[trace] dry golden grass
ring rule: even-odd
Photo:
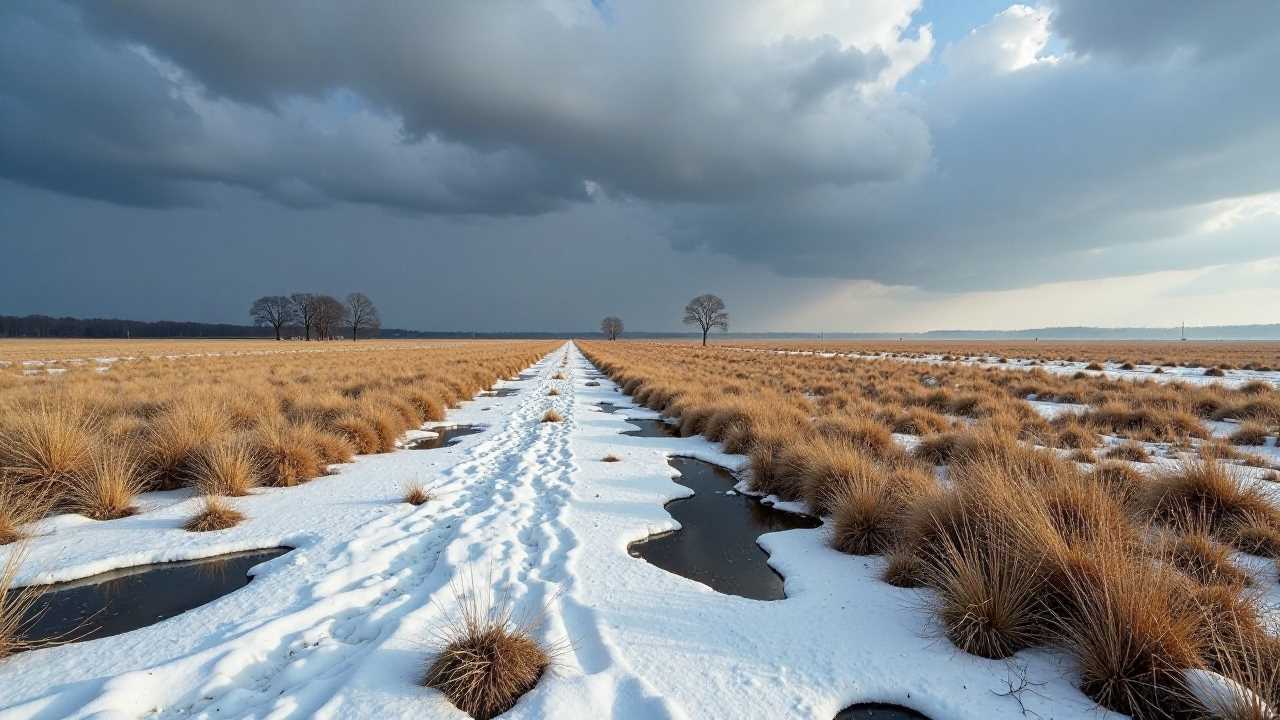
[[[430,502],[432,495],[423,485],[415,484],[406,491],[403,501],[406,503],[417,506]]]
[[[562,422],[563,418],[559,412],[553,408],[546,411],[541,418],[540,422],[545,423],[555,423]]]
[[[64,479],[60,494],[64,497],[63,508],[96,520],[110,520],[133,515],[136,511],[134,504],[135,497],[146,488],[146,478],[140,456],[133,445],[104,442],[102,447],[96,449],[86,468]]]
[[[204,446],[193,460],[190,473],[193,486],[203,494],[235,497],[247,495],[259,482],[259,470],[263,463],[251,446],[240,438],[233,438]]]
[[[205,495],[200,511],[189,519],[183,526],[185,530],[193,532],[206,532],[222,530],[233,527],[244,520],[244,515],[229,505],[225,500],[213,495]]]
[[[0,466],[6,474],[21,481],[55,483],[83,470],[89,463],[97,421],[83,406],[64,396],[49,398],[42,397],[30,406],[24,407],[12,404],[0,411]]]
[[[1155,476],[1147,486],[1143,505],[1154,521],[1183,532],[1204,531],[1218,541],[1230,544],[1241,550],[1275,556],[1276,548],[1270,544],[1280,526],[1280,512],[1257,487],[1246,481],[1229,467],[1216,462],[1190,461],[1173,470]]]
[[[1164,557],[1174,566],[1199,583],[1205,585],[1225,585],[1231,587],[1242,587],[1250,582],[1249,575],[1232,561],[1230,548],[1216,541],[1204,531],[1193,531],[1170,538],[1163,550]]]
[[[494,603],[474,590],[461,590],[455,586],[454,594],[457,607],[438,633],[439,648],[427,669],[423,682],[427,686],[439,690],[456,707],[477,720],[488,720],[510,709],[520,697],[533,688],[551,663],[553,650],[543,645],[535,636],[537,624],[535,619],[516,620],[507,602]]]
[[[53,496],[47,485],[28,483],[19,483],[15,478],[8,478],[0,474],[0,545],[8,545],[25,537],[23,527],[42,518],[52,506]]]
[[[1103,707],[1143,720],[1181,717],[1191,703],[1184,681],[1183,670],[1202,667],[1203,640],[1198,616],[1183,599],[1188,591],[1180,579],[1154,565],[1135,562],[1125,548],[1110,544],[1095,549],[1087,562],[1069,566],[1062,576],[1068,606],[1056,618],[1064,643],[1073,656],[1082,678],[1081,689]]]

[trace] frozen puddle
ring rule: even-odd
[[[431,432],[436,433],[435,437],[425,437],[406,442],[405,448],[411,450],[430,450],[453,445],[458,443],[462,437],[479,433],[486,428],[481,425],[455,425],[429,428]]]
[[[519,393],[519,389],[515,388],[501,388],[482,392],[478,395],[481,397],[508,397],[513,396]]]
[[[888,704],[874,703],[865,703],[848,707],[837,714],[834,720],[929,720],[926,716],[908,708]]]
[[[620,434],[632,437],[647,438],[676,438],[680,437],[677,426],[658,419],[647,419],[625,418],[628,424],[637,426],[638,429],[625,431]],[[607,403],[601,403],[602,407]],[[609,405],[616,410],[615,406]],[[605,412],[612,412],[610,409]]]
[[[601,412],[611,414],[616,412],[621,406],[608,402],[601,401],[597,406]]]
[[[199,560],[142,565],[95,575],[84,579],[51,585],[37,600],[28,616],[36,618],[29,631],[30,637],[40,640],[81,641],[112,636],[154,624],[205,604],[247,585],[251,579],[248,572],[253,566],[287,553],[292,549],[283,547],[226,554]]]
[[[702,583],[721,593],[761,600],[777,600],[785,597],[783,580],[767,563],[768,554],[756,543],[761,534],[784,530],[819,527],[820,523],[811,517],[775,510],[755,498],[732,491],[736,481],[729,472],[719,466],[692,458],[674,457],[668,463],[681,473],[675,481],[695,491],[694,496],[669,502],[665,508],[681,524],[681,529],[653,536],[629,545],[629,553],[665,570]],[[633,424],[646,421],[627,420]]]

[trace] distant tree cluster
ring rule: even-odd
[[[0,315],[0,337],[71,338],[216,338],[243,337],[270,337],[270,329],[245,325],[175,321],[141,321],[99,318],[54,317],[42,315],[12,316]]]
[[[347,329],[353,339],[359,339],[362,333],[367,337],[376,336],[381,326],[380,316],[376,307],[366,295],[358,292],[347,295],[344,302],[328,295],[302,292],[289,295],[265,296],[258,298],[251,306],[249,313],[256,326],[273,328],[277,340],[282,338],[286,328],[299,330],[307,340],[339,337]]]

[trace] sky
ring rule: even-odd
[[[635,330],[678,331],[684,302],[707,291],[725,298],[734,331],[898,331],[1025,328],[1061,325],[1158,326],[1280,322],[1280,37],[1280,4],[1272,0],[1170,3],[1159,0],[1050,0],[1034,5],[923,0],[531,0],[353,3],[337,0],[280,0],[270,3],[175,3],[168,0],[11,0],[0,4],[0,313],[244,322],[254,297],[298,291],[368,294],[381,308],[384,326],[426,330],[581,331],[614,314]]]

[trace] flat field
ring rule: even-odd
[[[1280,698],[1280,449],[1280,392],[1266,379],[1076,369],[1063,359],[1036,366],[981,355],[885,354],[829,348],[646,342],[460,342],[311,344],[298,353],[276,351],[283,343],[178,353],[165,346],[150,360],[113,364],[107,372],[8,373],[0,384],[1,560],[7,564],[0,667],[0,716],[219,717],[698,717],[711,707],[735,718],[832,717],[845,708],[885,702],[936,718],[1262,717]],[[24,637],[12,620],[61,580],[94,583],[99,573],[276,548],[288,551],[251,569],[252,582],[168,618],[98,639]],[[501,658],[496,675],[475,672],[476,643]],[[778,593],[736,590],[748,576],[766,587],[774,572]],[[665,560],[645,553],[658,544],[670,549]]]

